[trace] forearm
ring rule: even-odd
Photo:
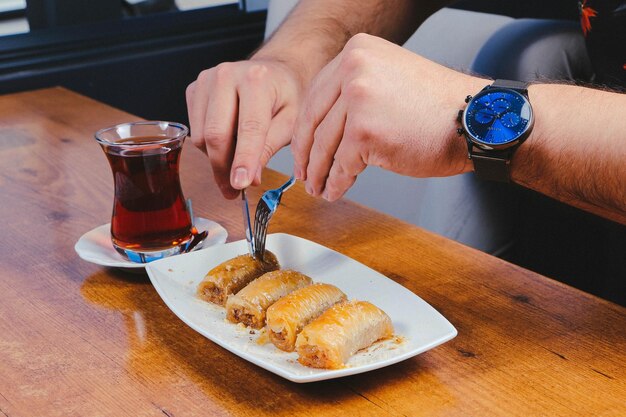
[[[512,177],[515,182],[569,204],[626,225],[626,94],[621,94],[573,86],[550,84],[538,84],[530,87],[529,92],[535,115],[535,126],[530,137],[517,151],[512,162]]]
[[[283,23],[264,46],[253,57],[278,59],[294,67],[302,76],[305,84],[329,61],[340,52],[347,41],[356,34],[362,32],[369,33],[399,43],[404,42],[427,17],[447,2],[438,0],[301,0]]]

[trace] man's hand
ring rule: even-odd
[[[354,183],[358,174],[368,165],[374,165],[400,174],[418,177],[447,176],[471,170],[465,141],[456,135],[456,114],[464,105],[463,99],[468,93],[479,91],[488,81],[462,74],[427,60],[385,40],[360,33],[351,39],[340,54],[323,69],[312,82],[299,113],[292,143],[296,176],[307,181],[307,191],[313,195],[322,195],[330,201],[340,198]]]
[[[352,35],[364,31],[402,43],[427,16],[444,4],[437,0],[417,2],[409,0],[300,0],[287,18],[257,53],[248,61],[221,64],[204,72],[187,88],[187,101],[192,142],[209,155],[217,184],[226,198],[235,198],[247,185],[260,183],[260,174],[270,157],[290,141],[302,93],[312,78],[333,58],[338,54]]]
[[[224,63],[200,73],[197,80],[189,85],[186,92],[192,143],[208,154],[217,184],[226,198],[235,198],[239,191],[252,183],[259,184],[262,169],[276,152],[290,142],[303,82],[291,68],[278,60],[264,59],[254,59],[249,61]]]

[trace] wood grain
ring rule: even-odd
[[[300,183],[284,196],[281,212],[274,218],[270,231],[298,235],[335,249],[369,266],[409,288],[445,315],[457,328],[460,334],[448,343],[396,365],[368,373],[330,381],[297,385],[263,370],[222,349],[187,327],[165,306],[145,276],[108,269],[82,261],[73,250],[74,243],[85,232],[110,220],[113,184],[107,161],[93,137],[93,131],[109,125],[138,118],[60,88],[0,96],[0,295],[0,415],[11,416],[348,416],[491,415],[524,416],[534,415],[573,416],[626,415],[626,309],[348,201],[330,204],[308,197]],[[197,215],[217,220],[227,228],[230,242],[243,238],[239,202],[224,200],[216,189],[206,157],[188,143],[183,153],[181,178],[186,196],[192,198]],[[263,190],[278,185],[285,177],[269,170],[264,173],[263,186],[249,191],[249,199],[257,199]]]

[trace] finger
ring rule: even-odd
[[[340,94],[341,79],[336,73],[341,57],[341,53],[322,69],[311,83],[302,106],[297,117],[292,142],[292,151],[294,159],[294,172],[297,178],[302,180],[306,179],[309,157],[314,138],[314,133],[320,123],[336,101]]]
[[[219,83],[215,83],[210,87],[212,91],[208,98],[203,124],[203,140],[205,144],[216,182],[225,197],[234,198],[240,193],[230,185],[230,175],[235,149],[235,132],[238,113],[238,102],[236,89],[233,83],[229,83],[222,78]]]
[[[253,184],[259,185],[261,181],[261,174],[263,169],[267,164],[273,155],[289,143],[291,139],[296,116],[296,110],[289,108],[285,108],[278,112],[271,121],[264,147],[260,158],[258,167]]]
[[[195,94],[197,83],[197,81],[194,81],[187,87],[185,97],[186,95],[186,101],[188,112],[188,117],[190,121],[190,131],[191,133],[191,125],[193,102],[193,98]],[[189,136],[192,143],[196,146],[203,152],[206,154],[206,147],[204,141],[202,140],[198,142],[192,138],[190,132]]]
[[[321,194],[323,190],[337,150],[340,145],[344,131],[346,116],[346,111],[345,102],[340,97],[335,103],[318,126],[314,133],[314,141],[311,148],[307,170],[306,190],[312,195],[316,196]]]
[[[250,185],[258,168],[261,154],[264,148],[271,119],[274,100],[268,84],[264,79],[265,66],[260,69],[249,70],[246,84],[238,89],[239,99],[239,115],[237,137],[237,141],[231,174],[231,185],[237,189],[243,189]]]
[[[356,140],[352,140],[349,136],[344,136],[335,154],[335,158],[331,167],[324,187],[323,196],[327,201],[334,201],[342,197],[355,182],[358,176],[367,166],[365,157]]]
[[[205,145],[204,142],[203,132],[204,119],[208,101],[209,89],[207,85],[210,81],[211,75],[210,71],[207,70],[200,73],[197,80],[190,84],[186,91],[186,95],[188,114],[189,119],[190,137],[195,146],[203,149]]]

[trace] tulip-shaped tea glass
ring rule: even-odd
[[[121,254],[134,262],[146,262],[181,253],[192,237],[191,220],[182,191],[179,176],[179,162],[183,143],[188,131],[187,127],[178,123],[158,121],[123,123],[97,131],[95,137],[103,149],[111,167],[114,179],[114,200],[111,227],[111,235],[114,248]]]

